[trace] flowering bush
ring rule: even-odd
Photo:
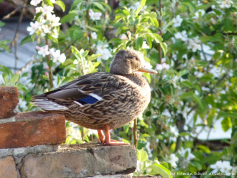
[[[32,0],[30,4],[37,6],[35,17],[28,28],[29,36],[24,39],[21,44],[37,39],[38,43],[36,47],[37,55],[30,72],[30,77],[23,74],[15,76],[2,66],[1,70],[4,74],[4,84],[8,85],[8,80],[12,81],[12,85],[19,86],[23,92],[31,91],[21,97],[26,101],[25,110],[35,109],[30,103],[31,95],[40,94],[82,75],[98,71],[109,71],[109,65],[114,55],[119,49],[132,48],[140,52],[144,59],[143,64],[154,68],[158,71],[157,75],[144,74],[145,78],[149,81],[152,89],[152,99],[146,111],[137,120],[118,129],[112,133],[113,138],[137,145],[138,165],[134,175],[161,175],[165,177],[182,177],[186,176],[213,177],[228,177],[235,176],[237,160],[236,156],[237,144],[237,125],[236,121],[237,111],[236,105],[237,101],[236,89],[237,83],[236,56],[236,16],[237,4],[230,0],[217,1],[207,0],[182,1],[172,0],[162,0],[156,1],[150,0],[137,2],[133,1],[121,0],[115,10],[102,0],[91,0],[87,1],[79,0],[74,1],[68,14],[60,20],[53,12],[53,4],[58,4],[64,11],[65,7],[62,1],[48,0]],[[91,130],[79,127],[73,123],[67,122],[67,143],[79,143],[97,141],[97,135]],[[214,146],[209,139],[210,132],[214,130],[219,121],[224,132],[231,131],[231,136]],[[65,30],[59,29],[62,23],[69,24],[69,28]],[[200,136],[207,129],[207,138],[201,140]],[[25,82],[31,85],[21,85]],[[163,4],[159,10],[159,3]]]

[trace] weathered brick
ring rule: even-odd
[[[105,176],[114,175],[118,174],[119,178],[122,177],[135,171],[136,167],[137,160],[136,153],[134,146],[127,145],[125,146],[105,146],[101,144],[84,144],[80,145],[64,145],[60,146],[56,152],[52,152],[37,154],[31,154],[24,157],[22,161],[22,166],[20,171],[22,178],[50,178],[81,177]]]
[[[18,96],[18,91],[16,87],[12,87],[0,86],[0,119],[3,118],[8,118],[14,116],[16,114],[15,111],[14,111],[19,101]]]
[[[0,178],[17,178],[17,173],[15,163],[13,157],[9,156],[6,157],[1,159],[0,160]]]
[[[0,124],[0,148],[12,148],[32,146],[36,145],[53,144],[57,144],[64,143],[66,138],[65,120],[64,116],[56,114],[51,114],[43,112],[30,112],[26,113],[18,113],[15,117],[15,122],[11,122],[5,123]]]

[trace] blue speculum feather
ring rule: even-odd
[[[98,101],[98,100],[91,96],[89,96],[84,98],[83,98],[79,100],[76,101],[80,103],[83,104],[93,104]]]

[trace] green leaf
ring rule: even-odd
[[[202,109],[204,109],[202,102],[200,97],[195,94],[193,94],[193,100],[197,102]]]
[[[90,26],[88,26],[86,27],[93,31],[97,32],[99,30],[95,28]]]
[[[196,162],[190,162],[191,165],[197,168],[199,169],[197,170],[202,170],[202,167],[200,163]]]
[[[82,37],[83,37],[84,32],[80,30],[74,30],[73,35],[73,40],[77,40],[81,38]]]
[[[56,4],[61,8],[64,13],[65,9],[65,5],[62,1],[58,0],[60,1],[56,1],[55,4]]]
[[[34,20],[37,21],[37,20],[42,14],[42,12],[38,12],[35,16]]]
[[[189,73],[189,71],[185,69],[186,70],[181,70],[177,75],[177,77],[180,77]]]
[[[143,37],[138,37],[136,40],[136,49],[138,50],[142,47],[143,43]]]
[[[8,46],[4,44],[0,44],[0,48],[1,48],[9,52],[10,54],[10,50]]]
[[[211,151],[207,146],[203,145],[197,145],[197,148],[199,148],[204,151],[208,154],[212,153],[211,152]]]
[[[186,86],[190,88],[193,88],[193,84],[191,82],[187,81],[182,81],[184,82],[180,82],[185,86]]]
[[[77,14],[71,13],[70,13],[66,15],[61,19],[61,23],[69,22],[73,22],[72,21],[75,17]]]
[[[142,0],[141,3],[140,7],[136,10],[135,14],[137,17],[138,14],[145,5],[146,1],[147,0]]]
[[[18,82],[20,75],[18,74],[13,74],[15,75],[11,78],[10,82],[13,86]]]
[[[220,111],[218,114],[218,117],[216,118],[224,117],[224,118],[228,117],[233,118],[237,118],[237,115],[233,113]]]
[[[231,118],[228,117],[227,119],[227,117],[225,118],[221,121],[222,128],[224,132],[227,132],[232,126]]]
[[[148,156],[147,152],[145,150],[141,149],[142,150],[137,150],[137,159],[142,162],[145,162],[147,160]]]
[[[107,8],[110,13],[111,13],[111,7],[107,4],[103,2],[100,2],[100,4],[102,4]]]
[[[45,0],[46,4],[49,6],[53,6],[52,2],[49,0]]]
[[[183,99],[185,99],[193,97],[193,94],[195,93],[191,92],[187,92],[182,94],[181,94],[180,98]]]
[[[166,43],[162,43],[162,41],[160,44],[162,49],[164,53],[164,56],[166,56],[167,51],[167,47]]]
[[[90,61],[95,59],[99,57],[100,56],[102,55],[100,54],[92,54],[92,55],[87,57],[88,60]]]
[[[23,39],[22,40],[20,44],[21,45],[22,45],[29,42],[33,42],[35,40],[31,37],[33,36],[28,36]]]
[[[183,137],[186,136],[191,136],[191,134],[186,132],[183,132],[179,133],[179,136]]]
[[[103,11],[105,11],[104,7],[99,3],[97,2],[93,2],[94,5],[98,8]]]
[[[150,167],[152,170],[158,174],[159,174],[164,178],[172,178],[171,172],[166,168],[160,164],[154,163],[156,164],[151,165]]]

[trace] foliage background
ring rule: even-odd
[[[36,13],[32,21],[40,23],[35,31],[28,29],[32,34],[21,41],[21,45],[33,40],[38,40],[36,61],[24,71],[14,73],[4,66],[0,68],[3,80],[2,85],[17,86],[21,93],[20,111],[30,111],[38,109],[30,103],[32,96],[46,92],[78,77],[87,73],[99,71],[109,71],[109,65],[112,58],[119,49],[132,48],[143,54],[145,60],[158,70],[158,75],[143,75],[149,81],[152,89],[152,100],[144,113],[133,122],[113,131],[112,136],[116,139],[121,139],[125,142],[137,145],[138,165],[135,175],[156,175],[160,174],[165,177],[220,177],[235,177],[237,158],[237,100],[236,35],[237,15],[236,2],[228,0],[221,1],[203,0],[199,1],[173,0],[144,0],[140,1],[126,0],[116,1],[88,0],[75,0],[64,17],[60,19],[60,24],[54,24],[47,13],[42,10]],[[96,132],[78,126],[66,121],[67,131],[67,144],[71,144],[97,141]],[[197,139],[202,130],[212,131],[217,121],[221,121],[221,125],[224,132],[231,130],[231,138],[213,141],[208,138],[204,140]],[[65,8],[63,1],[54,1],[46,0],[37,4],[39,8],[45,5],[53,7],[56,3],[64,12]],[[0,50],[9,50],[9,41],[0,41]],[[42,49],[48,44],[48,54]],[[62,28],[62,24],[67,25],[66,29]],[[57,55],[55,50],[60,50]],[[0,26],[5,25],[1,21]]]

